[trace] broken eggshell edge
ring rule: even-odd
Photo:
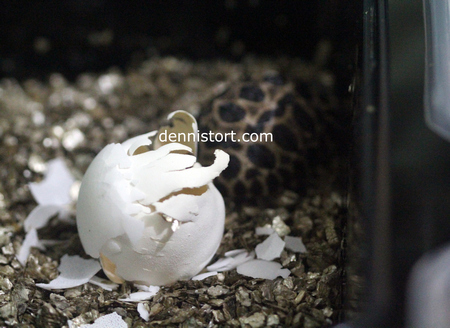
[[[151,146],[150,137],[155,136],[155,131],[131,139],[121,144],[111,144],[105,147],[92,162],[83,179],[77,205],[77,223],[81,241],[86,252],[94,258],[100,258],[103,270],[112,281],[119,283],[126,281],[149,285],[167,285],[181,279],[188,279],[200,272],[214,255],[220,244],[224,228],[225,208],[223,198],[212,182],[228,165],[229,157],[224,151],[215,151],[216,159],[212,166],[202,167],[197,163],[190,147],[177,143],[166,144],[153,151],[135,152],[141,147]]]

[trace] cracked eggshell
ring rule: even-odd
[[[181,279],[188,279],[200,272],[212,258],[220,244],[223,235],[225,211],[222,197],[211,182],[207,191],[200,197],[196,195],[194,200],[201,210],[197,214],[195,222],[184,222],[173,232],[172,222],[168,222],[158,214],[150,215],[145,218],[146,224],[138,243],[134,246],[125,233],[107,241],[100,249],[100,256],[104,270],[111,278],[111,274],[124,280],[138,283],[154,285],[166,285]]]
[[[155,136],[155,131],[132,139],[120,144],[111,144],[105,147],[92,162],[83,179],[77,205],[77,223],[81,241],[86,252],[93,257],[100,258],[103,269],[111,280],[118,283],[126,281],[149,285],[167,285],[181,279],[188,279],[200,272],[213,256],[220,244],[224,229],[225,209],[223,198],[212,182],[228,165],[229,156],[222,151],[216,151],[216,160],[211,166],[202,167],[198,164],[190,146],[177,143],[162,144],[155,150],[148,150],[151,145],[150,137]],[[178,119],[186,114],[176,114]],[[191,126],[196,129],[195,119]]]

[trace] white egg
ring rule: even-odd
[[[189,142],[179,143],[168,143],[160,142],[159,135],[163,132],[197,132],[197,123],[191,115],[183,111],[177,111],[168,116],[173,125],[131,139],[121,144],[111,144],[106,146],[95,158],[89,167],[81,184],[77,207],[77,224],[80,238],[85,250],[90,256],[100,259],[104,272],[112,281],[120,283],[127,281],[149,285],[167,285],[181,279],[189,279],[202,270],[214,255],[220,244],[224,228],[225,209],[223,198],[212,182],[228,165],[229,157],[224,151],[216,150],[216,160],[211,166],[203,167],[196,162],[196,143]],[[152,138],[156,138],[154,143],[156,149],[152,150]]]

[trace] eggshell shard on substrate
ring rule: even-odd
[[[157,286],[150,286],[154,288],[153,289],[148,291],[142,291],[131,293],[128,298],[119,299],[119,301],[128,302],[138,302],[148,300],[150,299],[157,294],[160,288]]]
[[[36,229],[32,228],[27,233],[19,251],[17,255],[17,258],[20,263],[24,266],[26,265],[28,258],[29,255],[32,247],[34,247],[38,248],[42,250],[46,250],[42,243],[38,238],[38,235]]]
[[[78,256],[70,256],[66,254],[61,258],[61,262],[57,270],[60,271],[60,275],[55,279],[51,281],[47,284],[43,283],[37,283],[36,286],[45,289],[49,290],[56,289],[64,289],[71,288],[82,285],[90,281],[91,278],[101,269],[99,264],[96,260],[90,259],[84,259]]]
[[[214,271],[210,272],[206,272],[201,274],[195,275],[197,276],[192,277],[192,280],[196,281],[200,281],[205,279],[209,277],[217,275],[218,273],[217,271]]]
[[[215,151],[216,159],[212,165],[203,167],[196,162],[195,151],[190,146],[179,143],[169,143],[163,144],[153,151],[151,138],[157,133],[151,132],[144,135],[133,138],[121,144],[111,144],[106,146],[91,163],[83,179],[79,195],[77,209],[77,222],[80,238],[86,253],[96,258],[100,258],[104,271],[111,280],[117,283],[128,281],[148,285],[167,285],[181,279],[188,279],[200,272],[211,259],[219,246],[224,230],[225,209],[223,198],[211,181],[228,166],[229,157],[224,151]],[[195,119],[189,114],[179,111],[169,117],[187,121],[180,125],[185,132],[188,126],[196,129]]]
[[[289,269],[283,269],[281,264],[276,262],[257,259],[246,262],[242,264],[237,267],[237,273],[254,278],[270,279],[272,280],[280,276],[283,278],[287,278],[291,273]]]
[[[89,281],[89,283],[100,287],[106,290],[111,291],[112,291],[118,288],[119,286],[118,284],[114,283],[107,279],[100,278],[96,276],[93,276]]]
[[[244,249],[238,249],[236,250],[229,251],[224,254],[226,258],[221,258],[217,261],[207,267],[207,271],[216,271],[220,272],[227,271],[231,270],[235,268],[239,265],[248,261],[253,260],[255,256],[255,252],[253,251],[249,253]]]
[[[256,227],[255,230],[255,234],[259,236],[260,235],[271,235],[274,231],[271,225],[266,225],[262,227]]]
[[[57,158],[48,162],[48,168],[43,181],[36,183],[34,182],[29,184],[30,191],[39,205],[56,205],[63,206],[70,203],[71,200],[70,195],[70,188],[75,181],[67,167],[62,159]]]
[[[261,243],[256,246],[255,251],[258,259],[267,260],[265,261],[270,261],[276,258],[280,257],[281,254],[285,246],[285,242],[280,238],[276,232],[273,232],[268,238]]]
[[[150,316],[150,312],[148,311],[143,303],[138,303],[137,308],[137,310],[141,318],[146,321],[149,321]]]
[[[39,182],[33,182],[28,185],[32,194],[38,205],[30,213],[24,221],[24,229],[27,233],[32,229],[39,229],[47,225],[48,221],[57,214],[59,219],[67,219],[69,206],[72,201],[70,191],[76,181],[71,174],[63,159],[57,158],[47,162],[47,170],[44,179]]]
[[[294,252],[303,253],[304,253],[307,251],[305,246],[301,238],[299,237],[289,236],[285,236],[285,238],[284,240],[286,244],[285,248]]]
[[[126,328],[128,327],[127,323],[123,320],[121,316],[115,312],[102,316],[95,320],[93,324],[89,324],[83,325],[80,327],[87,328]],[[74,324],[69,319],[68,324],[70,328]]]

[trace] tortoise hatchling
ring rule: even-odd
[[[214,98],[203,108],[199,118],[199,128],[202,133],[210,131],[217,134],[235,133],[235,143],[229,138],[225,141],[208,140],[199,144],[200,163],[209,164],[214,158],[212,149],[222,149],[230,155],[229,166],[215,182],[224,197],[241,202],[253,203],[272,199],[283,191],[288,189],[302,194],[310,184],[319,157],[324,158],[324,140],[325,126],[323,116],[324,109],[332,102],[317,90],[313,84],[286,82],[278,75],[269,75],[258,81],[241,82],[229,86],[220,94]],[[251,137],[253,141],[249,142],[243,141]]]

